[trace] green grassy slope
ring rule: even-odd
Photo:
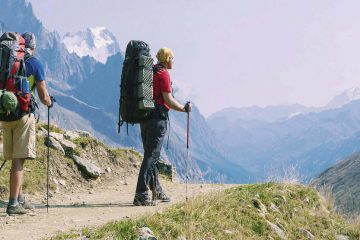
[[[291,184],[264,183],[266,184],[243,185],[221,192],[214,193],[189,200],[186,204],[179,204],[172,206],[168,210],[134,220],[128,220],[109,223],[99,228],[86,228],[80,231],[74,231],[51,238],[54,239],[75,239],[81,237],[88,239],[138,239],[138,228],[148,226],[158,239],[286,239],[310,239],[310,234],[316,239],[336,239],[336,236],[344,235],[351,239],[360,239],[360,225],[350,225],[339,215],[333,211],[331,206],[312,188]],[[282,233],[277,233],[275,228],[281,229]]]

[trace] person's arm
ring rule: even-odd
[[[43,104],[47,106],[51,106],[51,100],[46,88],[46,84],[45,81],[40,81],[36,83],[36,84],[38,95],[40,99],[40,100]]]
[[[180,112],[185,112],[185,105],[183,105],[178,102],[173,98],[171,93],[167,92],[162,92],[162,95],[165,102],[170,108]],[[191,104],[189,104],[189,113],[191,110]]]

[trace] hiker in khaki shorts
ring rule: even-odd
[[[34,114],[35,110],[34,89],[37,89],[39,98],[43,104],[49,107],[52,107],[53,102],[46,89],[44,70],[42,65],[37,58],[33,56],[35,51],[36,43],[35,37],[33,33],[27,32],[22,35],[25,40],[25,44],[26,52],[25,56],[26,74],[31,92],[31,98],[33,102],[30,101],[29,110],[28,112],[20,112],[10,114],[8,119],[2,119],[3,132],[4,136],[3,147],[5,160],[12,160],[12,165],[10,175],[10,196],[6,213],[10,215],[17,214],[26,214],[29,209],[35,208],[25,200],[22,189],[23,170],[23,166],[26,159],[34,159],[36,156],[36,150],[35,145],[36,141],[35,126],[36,121]]]

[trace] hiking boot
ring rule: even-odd
[[[156,196],[156,200],[160,200],[162,202],[169,202],[171,201],[170,197],[168,197],[165,193],[161,192],[159,193],[157,193]]]
[[[135,206],[155,206],[156,204],[156,202],[151,200],[148,195],[139,194],[135,194],[134,200],[133,203]]]
[[[25,202],[19,202],[19,203],[24,209],[33,210],[36,208],[27,201],[26,200],[25,198],[24,201]]]
[[[8,205],[6,212],[9,215],[18,215],[27,214],[28,212],[29,211],[25,209],[19,204],[18,204],[14,206]]]

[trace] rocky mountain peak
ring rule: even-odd
[[[360,99],[360,88],[358,87],[354,87],[344,91],[340,94],[334,97],[326,106],[327,109],[332,108],[337,108],[342,106],[352,101]]]
[[[84,31],[80,31],[76,33],[67,33],[64,37],[62,41],[65,45],[67,49],[70,53],[74,53],[81,57],[88,56],[92,57],[98,61],[102,63],[106,63],[108,57],[120,52],[120,48],[118,43],[115,37],[109,30],[104,27],[91,27],[93,28],[88,28]]]

